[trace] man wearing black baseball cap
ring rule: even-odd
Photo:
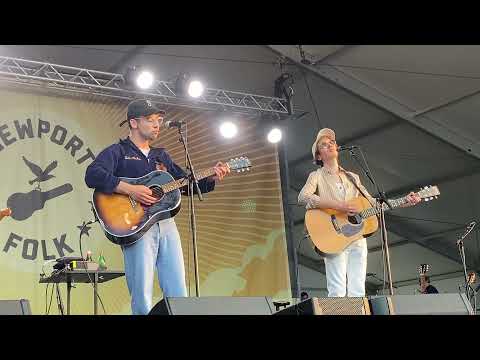
[[[85,180],[88,187],[96,189],[106,194],[117,193],[128,195],[135,200],[145,205],[150,205],[159,200],[152,196],[152,189],[143,185],[133,185],[120,180],[120,177],[133,178],[141,177],[155,170],[166,170],[176,179],[186,177],[186,172],[174,162],[164,148],[151,147],[149,143],[157,138],[166,112],[153,105],[150,100],[141,99],[132,101],[128,106],[126,119],[120,125],[128,122],[130,132],[128,137],[104,149],[88,167],[86,171]],[[152,300],[154,272],[156,266],[160,286],[163,292],[164,297],[183,297],[187,296],[184,265],[180,237],[174,219],[170,218],[159,222],[151,227],[141,238],[131,245],[122,247],[124,258],[126,279],[131,298],[132,314],[148,314],[152,307]],[[202,192],[209,192],[214,189],[216,180],[221,180],[230,170],[227,165],[219,162],[214,168],[216,175],[199,181],[199,186]]]
[[[127,114],[126,119],[121,122],[119,126],[122,126],[131,119],[136,119],[142,117],[146,117],[153,114],[157,114],[161,115],[161,117],[165,116],[166,112],[157,108],[150,100],[142,99],[138,99],[140,100],[135,100],[130,103],[127,108]]]

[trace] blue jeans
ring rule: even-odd
[[[148,314],[152,307],[152,301],[154,274],[154,270],[156,266],[160,286],[164,297],[187,297],[187,292],[185,278],[185,271],[180,237],[175,223],[174,218],[163,220],[158,223],[153,225],[142,237],[133,244],[128,246],[122,247],[124,258],[125,272],[127,284],[131,297],[131,302],[132,314],[137,315]]]

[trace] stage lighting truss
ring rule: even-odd
[[[156,103],[208,110],[227,110],[231,112],[256,115],[261,114],[270,114],[276,117],[281,117],[288,114],[287,104],[285,99],[225,90],[220,89],[206,88],[202,96],[194,99],[177,95],[174,82],[155,80],[155,85],[147,90],[132,90],[126,89],[124,75],[36,61],[0,56],[0,81],[52,88],[73,92],[93,94],[103,96],[127,99],[133,99],[141,96],[147,98]]]

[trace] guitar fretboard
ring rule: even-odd
[[[162,189],[164,193],[167,193],[183,187],[184,186],[188,184],[188,182],[187,178],[182,178],[175,181],[170,182],[161,186]],[[215,172],[213,168],[209,168],[211,169],[207,169],[201,170],[196,173],[198,181],[199,180],[215,174]]]
[[[371,207],[360,212],[360,216],[365,219],[371,216],[377,215],[380,213],[380,209],[377,207]],[[404,204],[408,202],[407,201],[406,197],[402,197],[402,198],[392,200],[388,200],[389,203],[392,209],[399,207]],[[382,204],[383,210],[385,211],[390,210],[390,209],[387,204]]]

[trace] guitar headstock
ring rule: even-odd
[[[431,186],[426,186],[416,193],[420,196],[420,198],[426,202],[435,199],[437,199],[440,194],[440,192],[438,188],[438,186],[433,186],[429,185]]]
[[[232,159],[226,163],[229,165],[231,171],[235,171],[240,172],[249,171],[252,166],[251,162],[250,161],[247,157],[241,157]]]
[[[430,265],[428,264],[420,264],[417,269],[420,276],[425,275],[430,269]]]

